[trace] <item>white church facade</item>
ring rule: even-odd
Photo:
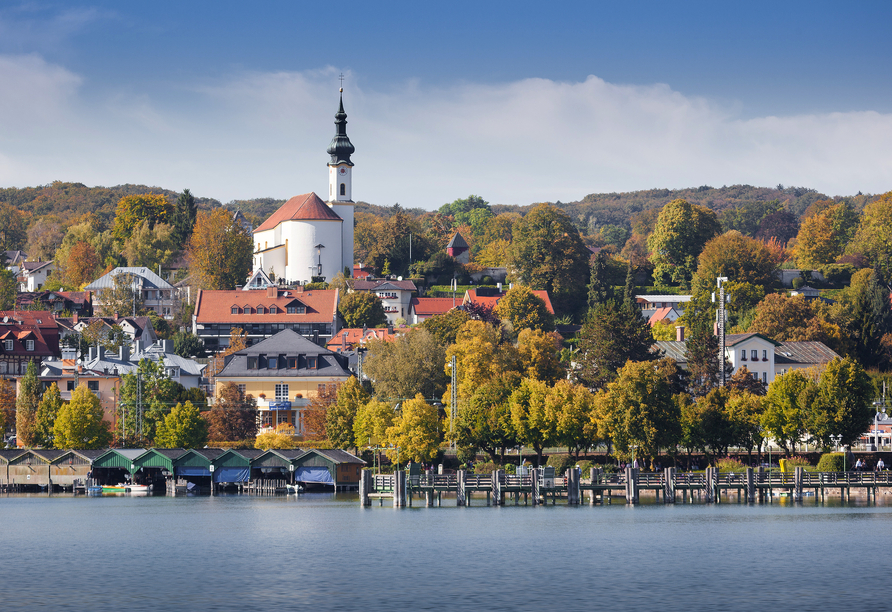
[[[353,273],[354,203],[352,199],[352,171],[354,165],[350,158],[355,149],[346,134],[346,115],[343,104],[342,88],[339,109],[335,117],[336,133],[327,150],[329,156],[329,191],[327,203],[313,192],[291,198],[253,232],[255,250],[253,265],[255,270],[263,270],[267,275],[291,283],[305,284],[317,277],[329,281],[339,272]]]

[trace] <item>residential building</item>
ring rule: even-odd
[[[391,280],[387,279],[373,280],[362,280],[356,279],[353,286],[354,291],[374,293],[381,300],[389,325],[397,324],[398,319],[408,320],[411,300],[417,289],[414,283],[410,280]]]
[[[346,134],[346,116],[341,92],[340,106],[335,116],[336,132],[327,151],[330,156],[328,203],[312,192],[291,198],[253,232],[255,246],[254,267],[284,280],[288,284],[306,284],[316,278],[331,280],[337,273],[353,270],[354,204],[352,197],[352,170],[354,165],[350,158],[355,149]]]
[[[354,351],[359,347],[364,346],[370,341],[374,340],[381,341],[390,341],[396,338],[401,332],[392,328],[346,328],[342,330],[326,344],[328,349],[339,353]]]
[[[253,344],[288,329],[323,343],[332,338],[339,328],[337,313],[339,295],[337,289],[305,291],[302,286],[287,289],[269,285],[265,291],[223,290],[200,290],[196,298],[192,333],[201,338],[208,352],[215,352],[228,347],[232,330],[238,328],[245,332],[249,344]]]
[[[0,378],[19,378],[26,373],[28,362],[35,361],[39,370],[43,361],[60,357],[59,332],[51,313],[47,311],[0,311]]]
[[[55,270],[55,262],[51,261],[23,261],[18,264],[18,271],[14,270],[19,284],[19,292],[34,292],[38,291],[42,288],[50,274]]]
[[[137,309],[137,302],[141,302],[144,308],[152,310],[165,319],[172,319],[175,304],[178,299],[174,286],[146,267],[118,267],[86,286],[85,290],[94,292],[93,303],[96,308],[100,308],[104,305],[103,298],[103,291],[115,289],[115,277],[121,274],[129,275],[130,287],[134,297],[132,310]],[[135,313],[121,312],[117,314],[124,315]]]
[[[57,315],[65,312],[83,317],[92,315],[92,294],[88,291],[37,291],[16,294],[16,308],[20,310],[29,310],[34,309],[35,305],[40,305],[41,309],[48,310]]]
[[[461,304],[472,303],[488,307],[494,309],[500,300],[507,292],[480,287],[480,288],[467,290]],[[533,290],[530,292],[543,300],[549,313],[554,314],[554,310],[547,291],[543,290]]]
[[[433,316],[444,314],[462,303],[462,299],[457,301],[452,298],[429,298],[413,297],[410,302],[409,317],[408,321],[412,324],[418,324]]]
[[[310,341],[292,329],[285,329],[271,337],[226,357],[224,366],[216,377],[216,392],[219,396],[222,385],[228,383],[237,384],[242,392],[256,397],[263,426],[268,428],[285,423],[293,425],[298,436],[306,433],[304,414],[310,400],[321,392],[332,392],[350,377],[345,358]]]
[[[76,349],[76,343],[72,343],[68,338],[75,333],[82,334],[86,328],[96,324],[102,324],[102,336],[106,338],[114,326],[120,327],[130,340],[130,353],[137,351],[139,346],[149,346],[159,341],[150,318],[145,316],[137,317],[83,317],[76,313],[71,317],[57,317],[55,321],[59,331],[63,358],[77,358]]]

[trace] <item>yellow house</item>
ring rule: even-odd
[[[296,332],[286,329],[269,338],[226,357],[224,367],[216,377],[216,389],[217,395],[225,383],[235,383],[243,393],[257,398],[257,405],[261,418],[261,430],[285,423],[293,425],[297,435],[305,433],[304,410],[309,404],[310,399],[318,395],[320,391],[334,391],[338,384],[345,382],[351,375],[348,371],[346,357],[315,344]]]

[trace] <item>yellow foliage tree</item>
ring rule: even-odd
[[[202,288],[215,290],[224,289],[234,289],[236,285],[243,284],[251,269],[253,253],[253,239],[234,218],[231,212],[224,208],[219,208],[210,212],[199,211],[189,245],[189,258]]]
[[[401,414],[395,418],[393,426],[387,429],[386,437],[389,448],[386,453],[390,459],[396,461],[410,461],[420,462],[429,461],[435,458],[439,444],[438,417],[436,408],[427,403],[421,394],[417,394],[414,399],[403,402]]]
[[[290,424],[284,423],[278,425],[275,431],[259,434],[255,437],[255,448],[264,450],[275,449],[292,449],[298,447],[294,427]]]
[[[108,445],[111,439],[111,434],[108,422],[103,420],[103,412],[99,398],[89,389],[85,383],[81,383],[72,393],[72,397],[70,402],[61,406],[57,415],[54,426],[54,447],[64,449],[76,448],[81,449],[95,449],[102,448]]]

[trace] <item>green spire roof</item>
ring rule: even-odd
[[[341,91],[339,109],[335,116],[335,120],[336,132],[326,152],[331,155],[331,159],[328,165],[333,166],[345,163],[351,166],[355,165],[350,161],[350,156],[355,150],[346,133],[347,116],[344,110],[342,90]]]

